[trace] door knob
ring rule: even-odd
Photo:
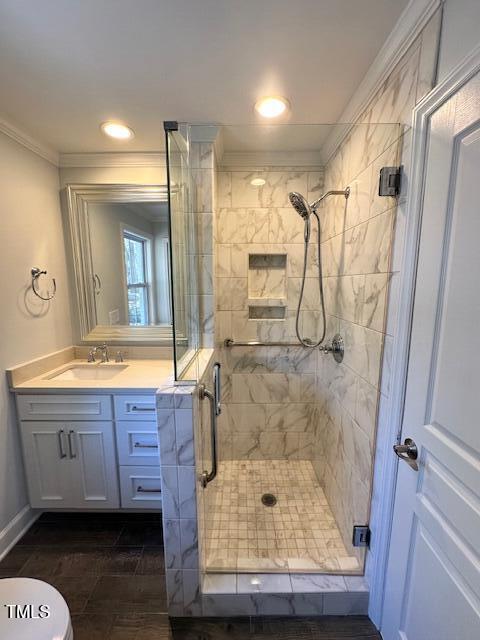
[[[405,461],[412,468],[418,472],[418,465],[416,461],[418,457],[418,449],[416,443],[410,438],[406,438],[403,444],[397,444],[392,447],[395,453],[400,459]]]

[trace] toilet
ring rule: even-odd
[[[0,582],[0,640],[73,640],[73,633],[68,606],[62,596],[54,587],[40,580],[29,578],[2,578]]]

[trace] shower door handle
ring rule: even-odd
[[[221,414],[221,376],[220,371],[221,367],[220,363],[216,362],[213,366],[213,379],[214,389],[215,411],[217,417]]]
[[[220,364],[216,362],[213,368],[214,382],[214,393],[212,394],[203,384],[199,385],[199,399],[208,399],[210,406],[210,426],[211,444],[212,466],[211,471],[204,470],[200,477],[201,483],[203,488],[207,487],[208,483],[212,481],[217,476],[217,416],[221,413],[220,396],[221,392],[220,383]]]

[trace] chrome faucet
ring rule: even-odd
[[[102,343],[104,344],[97,346],[90,350],[88,357],[88,362],[96,362],[95,357],[98,351],[102,352],[101,353],[101,362],[104,363],[109,362],[108,347],[106,343]]]

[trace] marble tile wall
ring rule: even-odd
[[[224,410],[219,422],[220,455],[222,460],[311,459],[316,408],[315,393],[316,356],[300,347],[284,348],[223,348],[223,342],[227,337],[235,340],[295,341],[295,314],[301,280],[303,260],[303,222],[288,202],[288,193],[293,190],[299,191],[313,201],[323,191],[323,170],[319,167],[260,167],[254,170],[228,168],[218,170],[217,206],[215,213],[215,316],[216,344],[223,368]],[[301,316],[301,326],[306,331],[317,331],[318,309],[318,286],[315,278],[316,258],[311,251],[308,265],[304,309]],[[267,319],[265,308],[252,320],[249,307],[281,307],[281,319]],[[251,181],[260,178],[266,182],[263,186],[252,186]],[[259,255],[252,266],[248,258]]]
[[[190,152],[189,156],[191,177],[192,197],[191,205],[194,213],[197,240],[196,247],[195,265],[198,276],[198,304],[200,320],[200,347],[209,348],[213,346],[214,340],[214,292],[213,269],[213,215],[216,191],[215,182],[216,178],[214,146],[213,142],[195,141],[196,134],[194,125],[191,130],[194,141],[190,142]]]
[[[159,435],[162,483],[162,504],[166,576],[169,612],[173,615],[180,615],[186,610],[195,611],[195,598],[199,598],[199,561],[195,469],[193,423],[195,386],[161,388],[157,394],[157,414]]]
[[[330,189],[341,189],[350,184],[352,194],[346,204],[338,199],[326,201],[322,211],[325,288],[329,333],[340,332],[345,340],[345,358],[341,365],[318,354],[316,387],[318,420],[315,428],[313,462],[348,550],[360,559],[364,552],[351,546],[352,526],[369,522],[373,467],[377,430],[377,415],[380,396],[388,392],[388,356],[393,324],[390,320],[395,308],[397,258],[401,253],[404,210],[404,193],[398,199],[378,196],[379,169],[384,166],[406,165],[410,135],[404,126],[381,124],[396,122],[409,126],[415,105],[433,85],[440,16],[436,15],[413,44],[360,117],[359,122],[376,124],[355,126],[325,168],[325,185]],[[408,166],[404,166],[403,189],[408,182]]]

